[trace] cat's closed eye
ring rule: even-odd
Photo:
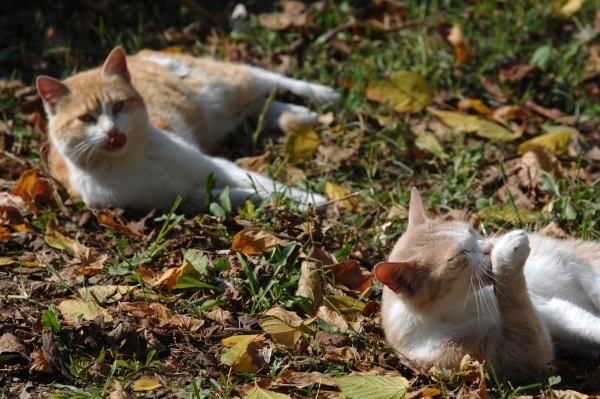
[[[124,106],[124,101],[118,101],[113,104],[112,109],[113,114],[116,114],[122,110]]]
[[[448,258],[447,261],[449,261],[449,262],[459,257],[465,256],[471,251],[469,251],[465,249]]]
[[[90,114],[85,114],[78,117],[78,119],[82,122],[87,124],[90,123],[94,123],[96,122],[96,118]]]

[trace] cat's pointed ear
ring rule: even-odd
[[[374,274],[379,281],[396,293],[401,294],[399,293],[410,295],[414,294],[415,287],[414,280],[414,270],[417,266],[416,261],[411,260],[407,261],[395,262],[387,261],[381,262],[376,265],[374,269]]]
[[[42,99],[47,112],[50,115],[55,115],[57,103],[70,92],[69,88],[65,84],[54,78],[46,76],[39,76],[36,81],[37,89]]]
[[[117,47],[111,51],[104,64],[102,70],[102,77],[117,76],[123,79],[128,82],[130,82],[130,74],[127,67],[126,56],[124,51],[121,47]]]
[[[408,228],[424,223],[428,220],[426,212],[418,190],[415,186],[411,190],[411,196],[409,209],[408,222]]]

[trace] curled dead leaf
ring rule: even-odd
[[[286,246],[290,241],[279,238],[272,233],[269,232],[257,227],[251,227],[242,230],[234,236],[231,249],[248,255],[258,255],[262,254],[264,250],[274,247],[276,245]]]
[[[459,66],[466,63],[470,59],[470,55],[468,49],[467,43],[462,32],[460,25],[454,24],[450,29],[446,37],[446,39],[452,46],[454,50],[456,58],[456,65]]]
[[[37,213],[37,209],[36,204],[46,205],[52,207],[56,207],[56,203],[54,199],[54,190],[47,180],[39,177],[39,169],[32,169],[23,173],[20,177],[15,188],[12,190],[12,194],[19,196],[27,203],[30,210]]]

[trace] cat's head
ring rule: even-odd
[[[79,166],[88,168],[108,158],[122,157],[133,149],[143,140],[148,118],[144,102],[139,94],[132,85],[124,51],[118,47],[112,51],[101,68],[79,73],[63,81],[41,75],[37,79],[37,87],[49,119],[49,130],[52,141],[62,155]]]
[[[413,188],[411,192],[408,227],[391,252],[388,261],[379,263],[374,270],[377,279],[403,299],[420,308],[436,307],[463,302],[469,291],[490,284],[492,244],[486,241],[466,223],[461,221],[449,221],[428,218],[417,189]]]

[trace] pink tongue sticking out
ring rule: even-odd
[[[114,150],[122,147],[126,144],[127,138],[125,134],[121,132],[117,132],[115,135],[110,137],[108,145],[108,149],[110,150]]]

